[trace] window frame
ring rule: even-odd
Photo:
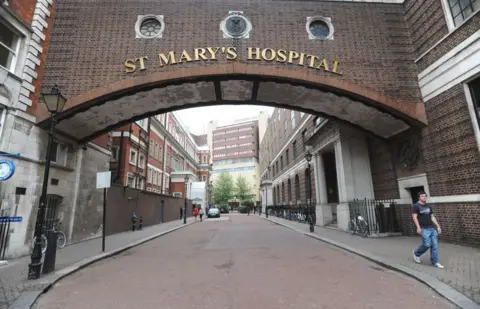
[[[480,8],[475,11],[473,11],[471,15],[464,19],[463,20],[462,22],[457,25],[455,25],[454,16],[453,17],[452,7],[450,4],[449,0],[443,0],[441,1],[444,14],[449,32],[450,33],[456,30],[457,29],[474,16],[480,12]],[[463,15],[462,11],[459,13]],[[473,5],[472,8],[473,10]]]
[[[130,148],[129,155],[129,163],[132,165],[136,166],[137,162],[136,161],[138,155],[138,151],[132,148]],[[132,162],[132,152],[135,153],[135,157]]]
[[[12,32],[14,36],[16,36],[14,44],[14,49],[6,45],[2,42],[0,40],[0,46],[1,46],[6,49],[11,53],[13,53],[12,59],[10,64],[7,65],[10,67],[5,67],[1,64],[0,67],[1,67],[5,69],[9,72],[15,74],[15,71],[17,67],[17,65],[19,61],[20,46],[22,41],[22,36],[17,29],[7,22],[0,21],[4,26]]]

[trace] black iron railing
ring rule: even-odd
[[[377,233],[400,232],[400,228],[396,216],[395,206],[396,206],[395,202],[391,199],[380,200],[362,199],[356,199],[348,203],[349,205],[350,217],[360,215],[367,221],[370,233]]]
[[[315,225],[316,219],[315,206],[306,205],[304,204],[299,205],[272,205],[267,207],[267,212],[268,210],[269,215],[274,216],[285,219],[304,223],[308,224],[311,216]]]
[[[4,260],[7,247],[9,239],[10,223],[10,218],[12,217],[6,216],[0,216],[0,260]]]

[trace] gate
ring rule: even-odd
[[[59,214],[63,197],[58,195],[52,194],[47,194],[46,199],[46,207],[45,211],[44,224],[42,228],[42,233],[49,230],[54,230],[55,228],[59,228],[57,225],[59,221]]]
[[[400,232],[400,228],[396,216],[395,208],[396,204],[393,200],[389,199],[383,200],[355,199],[349,203],[350,218],[360,215],[366,220],[369,226],[369,232],[374,234],[377,233],[389,233]]]
[[[9,238],[10,225],[11,217],[7,216],[0,216],[0,260],[4,260]]]

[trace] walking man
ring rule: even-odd
[[[413,251],[413,257],[416,263],[421,263],[420,256],[430,249],[430,260],[432,265],[438,268],[444,268],[444,266],[438,262],[438,235],[441,234],[441,227],[433,214],[432,207],[426,203],[427,197],[425,192],[422,191],[418,193],[418,202],[413,205],[412,210],[412,215],[417,234],[421,235],[422,239],[422,244],[417,249]]]

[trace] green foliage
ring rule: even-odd
[[[240,199],[240,203],[243,204],[247,201],[251,200],[252,198],[252,194],[250,186],[245,177],[241,175],[239,175],[236,180],[235,187],[235,193],[237,198]]]
[[[232,176],[228,173],[224,172],[216,179],[213,188],[213,199],[215,204],[219,205],[223,205],[228,204],[228,200],[232,197],[234,190],[234,184]]]
[[[254,204],[253,200],[248,200],[243,203],[244,206],[249,208],[253,208]]]

